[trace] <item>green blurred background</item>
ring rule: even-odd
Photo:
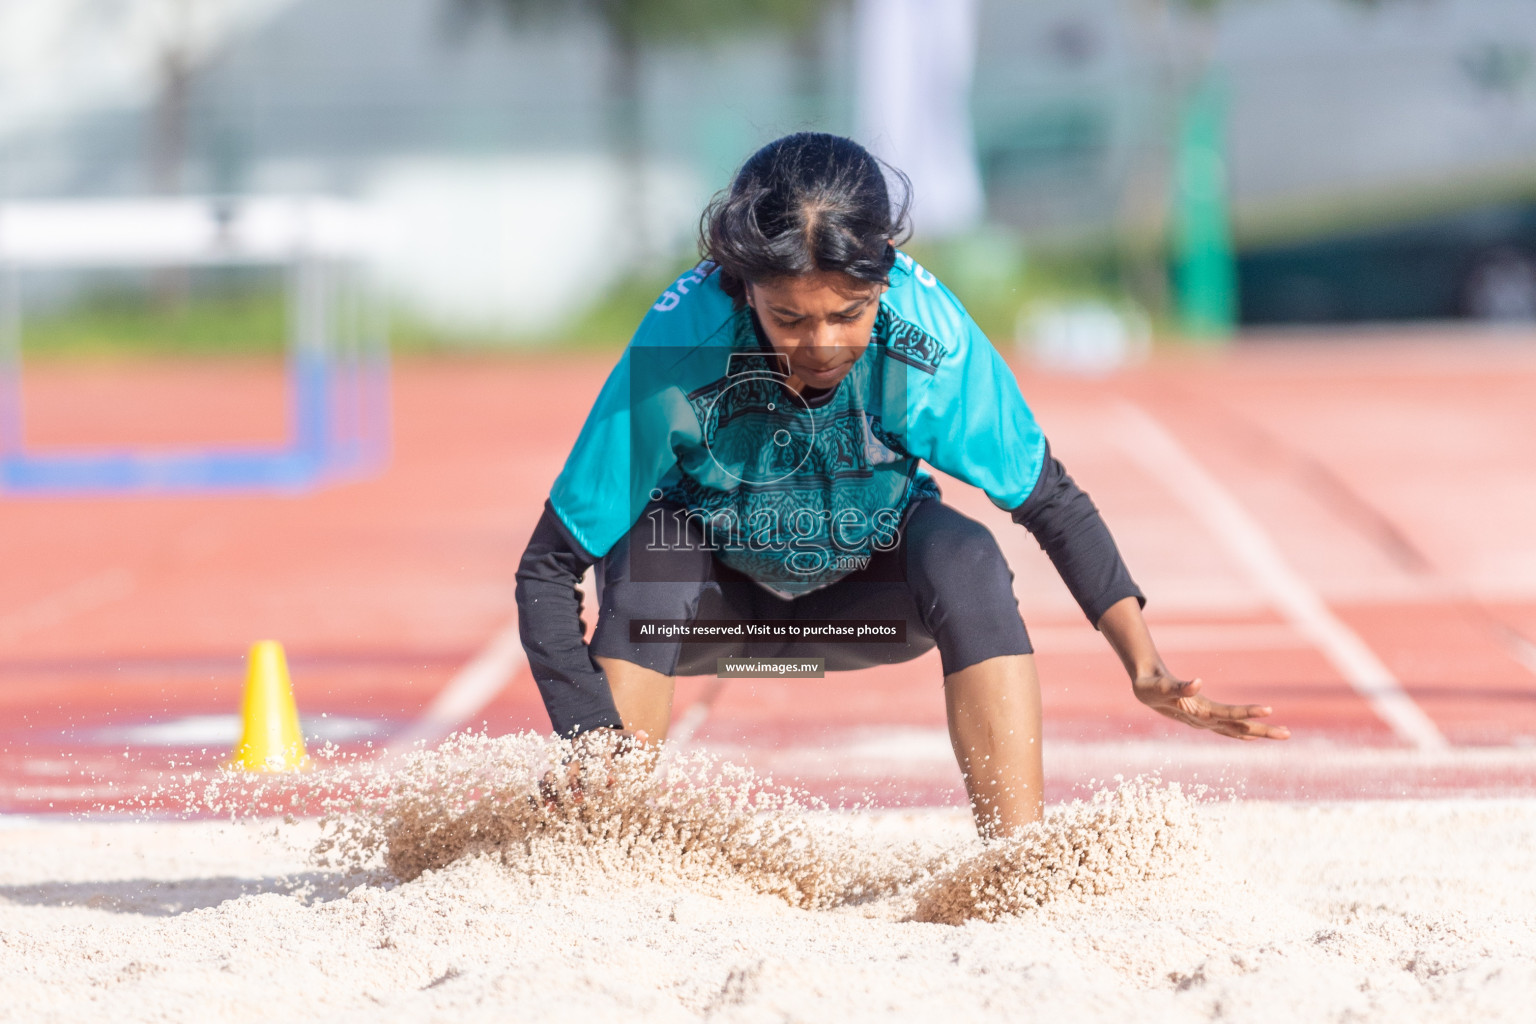
[[[621,345],[660,289],[694,260],[698,211],[755,146],[793,129],[848,133],[901,163],[872,109],[922,107],[941,85],[960,89],[958,104],[932,115],[981,188],[969,213],[924,216],[949,180],[914,172],[919,199],[911,251],[949,284],[999,345],[1029,345],[1060,310],[1102,309],[1161,344],[1218,344],[1274,328],[1461,318],[1520,325],[1536,318],[1536,5],[1526,0],[766,0],[752,4],[698,0],[17,0],[0,13],[0,204],[152,196],[329,196],[354,200],[389,228],[373,263],[397,349]],[[26,357],[140,352],[247,353],[281,350],[288,321],[280,269],[208,267],[181,272],[12,265]],[[947,65],[927,66],[942,37]]]

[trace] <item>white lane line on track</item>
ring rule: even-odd
[[[1299,746],[1244,744],[1239,748],[1194,740],[1117,740],[1110,742],[1049,739],[1042,750],[1048,775],[1064,771],[1122,772],[1128,777],[1170,766],[1177,769],[1232,769],[1243,774],[1259,767],[1292,769],[1314,776],[1325,771],[1345,780],[1355,771],[1395,771],[1441,767],[1472,772],[1498,771],[1536,773],[1536,747],[1449,747],[1427,752],[1405,747],[1366,747],[1311,740]],[[845,730],[822,738],[814,745],[782,746],[767,750],[729,742],[710,744],[718,756],[750,758],[755,765],[775,773],[807,772],[821,774],[834,766],[839,777],[921,777],[939,771],[952,778],[955,761],[947,731],[941,727],[882,727]],[[1517,780],[1503,785],[1529,792],[1529,784]],[[1297,767],[1297,752],[1305,752],[1304,765]]]
[[[0,644],[34,632],[59,625],[78,615],[112,603],[129,595],[135,587],[134,576],[127,569],[117,568],[94,575],[20,609],[0,616]]]
[[[1246,570],[1280,613],[1316,646],[1398,737],[1422,751],[1445,750],[1449,745],[1435,724],[1402,688],[1397,678],[1360,637],[1338,618],[1282,556],[1266,532],[1229,491],[1153,417],[1134,403],[1124,402],[1120,411],[1120,430],[1115,431],[1115,439],[1128,454],[1168,488]]]
[[[422,714],[388,742],[387,750],[392,753],[404,752],[419,742],[430,745],[442,739],[468,722],[496,698],[527,662],[520,638],[518,624],[515,619],[492,638],[486,646],[448,682]]]
[[[1158,626],[1156,634],[1159,651],[1194,652],[1291,650],[1313,646],[1289,623],[1209,623],[1166,623]],[[1084,621],[1082,626],[1028,626],[1029,635],[1038,652],[1079,654],[1084,653],[1099,654],[1109,650],[1103,637]]]
[[[1536,675],[1536,645],[1522,635],[1506,628],[1503,632],[1506,645],[1513,657],[1532,673]]]

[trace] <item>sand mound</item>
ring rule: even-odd
[[[958,925],[971,918],[992,921],[1065,897],[1103,896],[1136,884],[1166,878],[1178,872],[1198,869],[1205,859],[1193,802],[1175,785],[1162,787],[1155,780],[1137,779],[1051,812],[1041,825],[1024,830],[940,872],[917,893],[913,920]]]

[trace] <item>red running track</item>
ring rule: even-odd
[[[1023,370],[1020,383],[1060,456],[1101,506],[1150,602],[1146,613],[1174,671],[1203,677],[1215,697],[1269,702],[1297,737],[1286,744],[1238,744],[1182,729],[1136,706],[1114,656],[1083,620],[1034,542],[972,488],[945,480],[947,498],[994,529],[1015,571],[1019,600],[1036,645],[1044,688],[1049,796],[1057,800],[1109,775],[1154,770],[1260,796],[1322,797],[1536,792],[1536,462],[1536,346],[1531,339],[1421,335],[1257,341],[1220,354],[1168,356],[1136,369],[1092,380]],[[466,686],[460,671],[514,620],[513,569],[552,479],[610,363],[607,356],[407,359],[395,375],[395,458],[381,477],[296,496],[46,499],[0,496],[0,813],[73,812],[129,800],[163,776],[216,767],[231,743],[246,646],[268,636],[286,643],[306,730],[356,752],[459,724],[501,731],[548,727],[527,671]],[[953,804],[962,794],[946,747],[937,657],[902,666],[811,681],[731,681],[705,706],[708,680],[683,680],[677,702],[697,742],[839,800]],[[282,430],[282,372],[275,364],[224,363],[32,366],[27,383],[29,442],[38,447],[278,440]]]

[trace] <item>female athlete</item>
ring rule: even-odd
[[[1269,707],[1219,704],[1165,668],[1142,617],[1143,600],[1095,506],[1054,457],[1005,363],[950,291],[897,247],[907,234],[905,198],[893,204],[880,163],[856,143],[831,134],[801,133],[776,140],[753,155],[703,216],[702,262],[659,297],[601,392],[546,503],[516,575],[521,636],[553,726],[564,737],[614,729],[641,746],[666,739],[676,675],[714,674],[725,657],[821,657],[830,672],[901,662],[938,648],[951,739],[979,830],[985,836],[1010,832],[1043,816],[1040,685],[1007,564],[988,528],[945,505],[923,462],[978,487],[1040,542],[1083,611],[1120,658],[1138,700],[1169,718],[1238,739],[1286,739],[1289,730],[1262,722]],[[600,607],[590,648],[585,642],[577,581],[595,563]]]

